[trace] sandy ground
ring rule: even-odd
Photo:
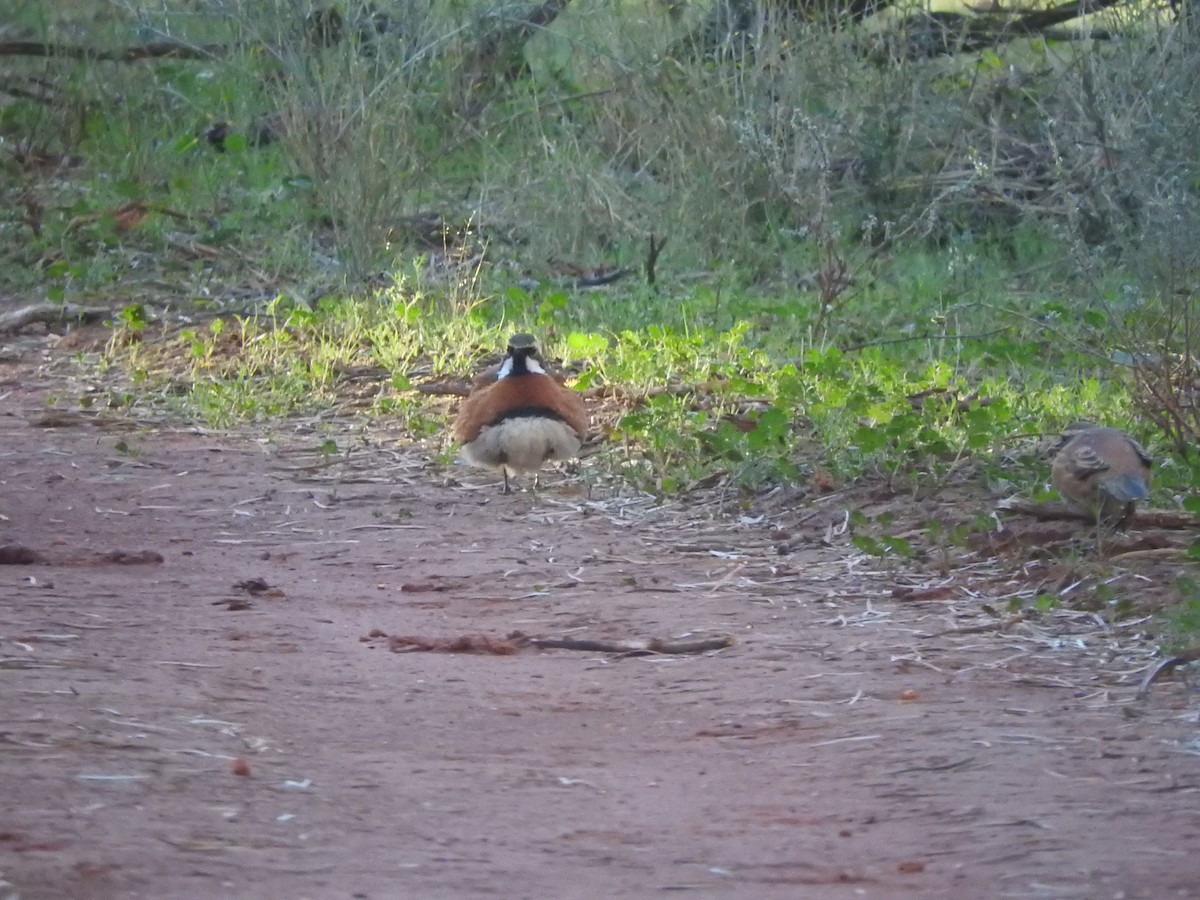
[[[722,898],[1200,898],[1200,704],[1194,690],[1169,679],[1134,697],[1151,652],[1132,635],[1079,614],[1050,615],[998,630],[979,609],[988,596],[952,590],[893,597],[906,578],[819,536],[844,515],[836,500],[804,511],[813,536],[778,554],[778,531],[801,510],[740,518],[714,515],[712,507],[660,507],[633,495],[586,496],[566,477],[536,495],[499,496],[487,473],[434,471],[384,438],[333,464],[308,451],[318,439],[216,437],[182,430],[113,430],[82,421],[36,428],[45,399],[35,385],[11,378],[0,393],[0,545],[11,547],[0,575],[0,898],[620,898],[683,892]],[[625,654],[525,646],[510,654],[394,651],[396,637],[502,639],[511,634],[617,641],[733,636],[733,647],[705,653]]]

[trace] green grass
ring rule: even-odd
[[[815,465],[846,481],[870,475],[913,490],[933,486],[967,459],[980,466],[983,477],[1004,476],[994,456],[1077,418],[1124,422],[1130,418],[1126,397],[1104,388],[1095,373],[1080,381],[1076,357],[1044,358],[1042,345],[1019,340],[1008,330],[969,361],[945,353],[942,340],[887,344],[846,353],[831,346],[780,350],[770,329],[743,321],[723,331],[695,323],[678,327],[640,324],[641,312],[631,304],[629,326],[590,331],[572,327],[569,308],[526,305],[524,317],[515,315],[509,297],[464,299],[399,288],[372,297],[323,300],[312,310],[277,299],[261,315],[223,318],[157,335],[135,306],[117,319],[108,362],[129,373],[144,398],[157,396],[180,415],[192,415],[218,426],[315,412],[340,400],[354,371],[369,371],[372,396],[364,415],[400,417],[424,435],[444,412],[413,389],[418,382],[470,374],[517,329],[541,334],[547,356],[565,362],[579,390],[608,388],[645,401],[605,409],[610,437],[609,464],[643,488],[669,495],[721,472],[748,491],[779,482],[800,482]],[[1016,478],[1027,487],[1041,472],[1035,470]]]

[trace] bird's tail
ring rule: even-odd
[[[1121,503],[1126,503],[1144,500],[1149,497],[1149,489],[1145,478],[1132,474],[1119,476],[1114,476],[1104,481],[1102,486],[1105,493]]]

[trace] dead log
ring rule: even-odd
[[[1127,2],[1127,0],[1073,0],[1045,9],[1029,11],[1018,15],[992,8],[974,8],[971,14],[946,11],[925,11],[902,20],[895,55],[915,59],[975,52],[1027,37],[1046,36],[1052,31],[1057,39],[1097,39],[1096,32],[1081,30],[1074,34],[1055,28],[1064,23]]]
[[[113,315],[113,309],[88,307],[71,304],[40,303],[0,312],[0,334],[15,332],[34,324],[59,325],[71,321],[84,323],[102,320]]]

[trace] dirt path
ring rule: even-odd
[[[769,520],[735,522],[656,508],[637,498],[586,501],[561,484],[538,497],[498,497],[482,475],[454,485],[383,443],[340,466],[272,444],[181,433],[117,433],[92,427],[32,428],[40,397],[10,383],[0,411],[0,543],[36,550],[42,562],[0,567],[0,898],[552,898],[647,897],[677,890],[724,898],[1156,898],[1200,896],[1200,763],[1196,695],[1175,682],[1160,683],[1144,703],[1133,696],[1147,657],[1122,635],[1066,614],[1000,631],[937,633],[987,620],[967,597],[904,603],[887,596],[893,581],[835,545],[776,555]],[[529,648],[508,656],[393,651],[373,631],[430,638],[513,633],[621,640],[731,633],[735,647],[706,655],[636,656]],[[234,586],[258,578],[269,590]]]

